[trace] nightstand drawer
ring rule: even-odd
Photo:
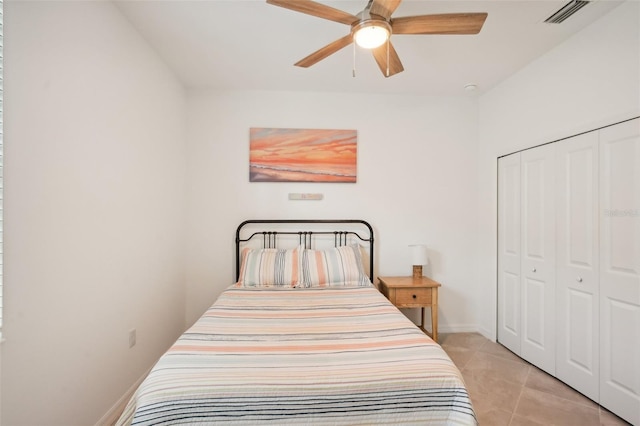
[[[418,305],[427,305],[431,304],[432,300],[432,290],[429,288],[396,288],[395,291],[395,304],[399,307],[403,306]]]

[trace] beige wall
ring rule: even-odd
[[[2,424],[7,425],[93,425],[174,340],[184,327],[183,242],[185,96],[179,83],[110,2],[31,2],[5,2],[5,319],[3,331],[6,341],[2,346]],[[128,349],[128,331],[137,328],[137,345]]]
[[[475,330],[474,305],[475,237],[475,198],[477,110],[474,98],[430,98],[418,96],[402,96],[326,93],[262,92],[193,92],[189,94],[188,174],[189,188],[187,230],[187,323],[194,321],[233,280],[233,248],[235,228],[241,221],[252,218],[362,218],[371,222],[377,234],[377,272],[381,274],[408,274],[412,270],[408,244],[421,243],[428,245],[431,261],[427,273],[443,283],[440,300],[440,330]],[[249,183],[249,127],[279,127],[356,129],[358,133],[358,175],[356,184]],[[325,195],[323,201],[288,201],[288,192],[319,192]]]

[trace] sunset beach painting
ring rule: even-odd
[[[357,130],[303,129],[263,128],[250,128],[250,182],[340,182],[355,183],[357,171]]]

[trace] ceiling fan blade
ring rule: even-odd
[[[325,46],[313,53],[304,58],[296,63],[295,62],[295,66],[303,67],[306,68],[311,66],[322,60],[352,43],[352,36],[353,35],[349,34]]]
[[[356,16],[340,10],[309,0],[267,0],[267,3],[270,4],[306,14],[349,25],[350,25],[359,19]]]
[[[391,16],[393,12],[397,9],[402,0],[374,0],[369,13],[380,16],[388,20]]]
[[[372,50],[373,55],[380,69],[385,77],[390,77],[405,70],[396,51],[390,41],[381,46]],[[386,67],[388,62],[388,68]],[[388,46],[388,52],[387,49],[387,44]]]
[[[396,18],[391,20],[392,30],[392,34],[475,34],[479,33],[487,17],[487,13],[455,13],[453,14],[444,14],[413,16]]]

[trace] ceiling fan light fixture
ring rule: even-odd
[[[385,21],[371,20],[363,21],[353,27],[353,36],[357,45],[363,48],[370,49],[376,48],[384,44],[389,38],[391,34],[391,29],[389,24]]]

